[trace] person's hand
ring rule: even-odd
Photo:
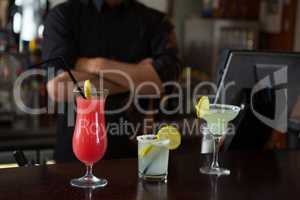
[[[75,68],[75,70],[92,74],[95,74],[99,72],[103,66],[108,65],[108,60],[104,58],[79,58],[76,63]]]
[[[152,65],[153,63],[153,59],[149,58],[145,58],[147,59],[144,59],[137,64],[143,65],[147,64],[148,65]]]
[[[77,71],[86,72],[86,68],[88,67],[86,67],[89,61],[89,59],[87,58],[79,58],[76,62],[75,66],[75,70]]]

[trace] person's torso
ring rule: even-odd
[[[82,3],[76,3],[70,7],[68,11],[73,17],[71,23],[72,23],[71,30],[73,34],[73,38],[75,43],[76,53],[78,58],[83,57],[93,58],[94,57],[102,57],[128,63],[137,63],[146,58],[151,57],[151,37],[153,37],[153,23],[164,16],[162,13],[148,8],[138,3],[132,2],[130,6],[122,5],[114,8],[110,8],[107,6],[103,6],[102,10],[99,12],[91,2],[86,4]],[[106,114],[107,123],[120,123],[126,120],[133,121],[140,121],[142,116],[137,110],[133,101],[126,109],[122,109],[128,104],[129,98],[129,92],[115,95],[111,95],[107,98],[105,108],[107,113],[113,113],[111,114]],[[147,99],[139,101],[139,105],[145,109],[147,108],[148,103]]]
[[[104,5],[101,11],[97,11],[95,7],[90,3],[89,5],[82,4],[78,10],[78,14],[74,18],[77,22],[73,30],[78,55],[78,57],[103,57],[124,62],[136,63],[147,57],[151,57],[151,30],[149,30],[151,21],[145,14],[140,14],[147,9],[141,5],[134,3],[129,6],[121,5],[115,8],[110,8]]]

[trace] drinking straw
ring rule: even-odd
[[[74,84],[78,90],[81,96],[85,99],[86,99],[86,98],[83,92],[78,83],[78,82],[74,76],[71,71],[67,66],[64,58],[60,56],[61,57],[58,57],[51,59],[46,60],[38,64],[30,66],[30,68],[34,68],[45,64],[49,64],[57,62],[60,62],[61,65],[59,67],[63,69],[63,70],[67,72]]]
[[[142,173],[145,174],[147,173],[149,169],[157,158],[159,157],[160,151],[158,151],[155,156],[151,159],[149,163],[144,169]]]

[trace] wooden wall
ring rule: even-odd
[[[214,15],[215,17],[228,18],[252,20],[256,20],[259,18],[259,14],[260,0],[220,0],[218,4],[216,9],[214,11]]]
[[[298,0],[287,0],[284,6],[283,12],[281,33],[277,34],[264,34],[266,33],[261,34],[261,47],[262,49],[271,50],[286,51],[290,51],[294,50],[295,26],[296,27],[297,5]]]

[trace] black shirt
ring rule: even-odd
[[[154,61],[153,65],[163,83],[165,82],[177,79],[180,69],[176,46],[172,40],[173,27],[164,14],[143,5],[132,0],[124,0],[119,6],[111,7],[104,3],[99,11],[92,0],[74,0],[55,7],[49,14],[46,21],[44,34],[43,53],[43,59],[49,59],[61,56],[65,58],[69,67],[73,68],[77,59],[81,57],[102,57],[128,63],[136,63],[146,58],[152,58]],[[67,114],[61,114],[58,120],[58,138],[55,157],[58,161],[65,161],[74,159],[71,146],[71,140],[73,132],[73,126],[69,127],[67,124]],[[130,147],[124,141],[124,137],[113,138],[109,139],[109,143],[107,157],[111,158],[122,157],[127,157]],[[128,93],[109,96],[107,100],[106,108],[109,109],[122,107],[127,99]],[[128,111],[119,114],[106,116],[107,123],[120,121],[120,119],[127,120],[132,116]]]

